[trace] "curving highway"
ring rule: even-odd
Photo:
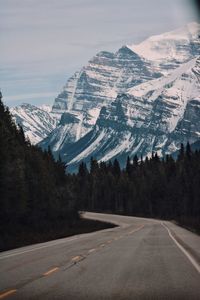
[[[112,222],[118,225],[118,227],[43,243],[24,247],[0,253],[0,299],[17,299],[21,300],[34,299],[61,299],[70,300],[87,299],[91,300],[106,299],[149,299],[178,299],[183,300],[200,299],[200,237],[172,223],[149,219],[105,214],[86,213],[84,217]]]

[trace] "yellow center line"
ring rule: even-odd
[[[129,232],[129,234],[132,234],[136,232],[144,227],[144,225],[141,225],[141,226]]]
[[[13,290],[10,290],[6,292],[0,294],[0,299],[2,299],[16,292],[18,290],[14,289],[11,289]]]
[[[56,267],[52,269],[43,274],[43,276],[47,276],[53,273],[54,272],[55,272],[60,268]]]
[[[91,249],[87,252],[90,253],[91,253],[95,251],[97,249],[94,248],[92,249]]]
[[[73,262],[79,262],[77,261],[81,260],[81,256],[76,256],[71,259]]]

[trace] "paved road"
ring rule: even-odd
[[[0,253],[0,299],[18,299],[22,300],[35,299],[64,299],[68,300],[87,299],[91,300],[106,299],[183,299],[200,299],[200,266],[198,260],[198,249],[200,249],[200,238],[195,235],[174,225],[168,222],[163,223],[159,221],[140,218],[87,213],[87,217],[111,221],[121,226],[101,231],[30,246]],[[179,235],[191,244],[185,251],[185,244],[180,243]],[[195,257],[190,255],[193,245],[197,252]]]

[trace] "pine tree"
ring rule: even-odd
[[[191,157],[191,148],[189,142],[187,142],[186,149],[186,156],[189,160]]]
[[[86,177],[88,173],[87,167],[85,163],[83,162],[81,162],[79,166],[78,175],[78,176],[82,178],[86,178]]]
[[[185,155],[185,151],[183,143],[181,143],[181,145],[178,156],[178,160],[181,161],[183,160]]]
[[[90,164],[90,173],[92,174],[96,174],[98,171],[99,167],[98,163],[96,159],[93,159],[93,157],[91,157]]]
[[[134,155],[133,161],[133,165],[135,168],[138,167],[138,159],[137,155]]]
[[[114,159],[113,166],[113,171],[114,177],[115,175],[118,179],[120,177],[121,171],[119,163],[117,159]]]
[[[126,172],[130,178],[131,175],[132,167],[130,162],[130,158],[128,155],[126,165]]]

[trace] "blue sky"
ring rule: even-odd
[[[171,30],[197,19],[195,9],[191,4],[192,0],[67,0],[1,0],[0,21],[0,83],[5,103],[10,106],[14,106],[26,102],[38,105],[45,103],[51,104],[67,80],[75,71],[80,69],[96,53],[102,50],[115,51],[124,44],[137,43],[151,35]]]

